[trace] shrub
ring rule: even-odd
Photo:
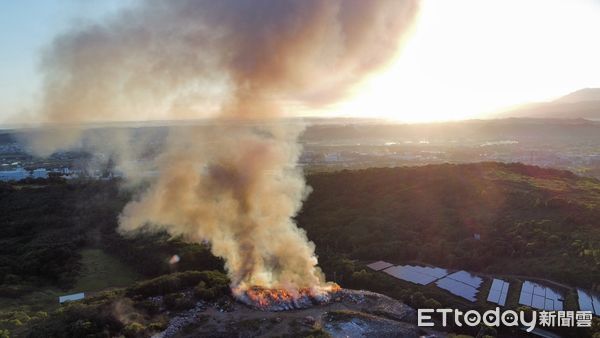
[[[36,337],[96,337],[113,336],[122,330],[123,326],[121,322],[115,317],[111,308],[111,303],[105,303],[89,305],[82,303],[73,303],[62,307],[46,320],[36,324],[32,328],[28,336],[33,338]]]
[[[424,307],[430,309],[437,309],[442,307],[441,303],[434,299],[430,298],[424,302]]]
[[[210,287],[202,280],[194,289],[195,296],[203,300],[210,301],[214,301],[226,294],[222,285],[217,285]]]
[[[167,323],[159,322],[152,322],[154,323],[150,323],[147,328],[152,331],[156,332],[164,330],[167,326]]]
[[[217,271],[185,271],[187,272],[175,273],[162,276],[146,281],[141,282],[132,287],[128,290],[127,294],[131,296],[142,296],[147,297],[168,294],[178,292],[195,286],[202,282],[209,288],[215,288],[224,294],[228,288],[229,281],[226,275]]]
[[[127,337],[138,337],[142,335],[146,329],[147,328],[143,325],[139,323],[135,322],[133,322],[124,327],[123,332],[123,334]]]
[[[152,300],[142,300],[144,301],[137,302],[135,305],[136,307],[145,311],[149,314],[152,315],[158,314],[160,311],[160,302],[159,302]]]
[[[306,338],[328,338],[332,337],[331,335],[322,329],[320,328],[316,328],[304,334],[304,336]]]
[[[180,311],[188,309],[193,307],[196,303],[191,298],[186,296],[186,294],[182,293],[173,293],[165,296],[164,299],[164,303],[167,309],[175,311]]]

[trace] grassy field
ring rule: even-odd
[[[81,251],[81,262],[82,266],[80,274],[74,286],[68,293],[85,292],[92,292],[101,290],[112,287],[122,287],[130,285],[141,277],[133,271],[127,266],[112,256],[99,249],[89,248]]]

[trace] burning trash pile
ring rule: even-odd
[[[303,309],[311,307],[315,305],[329,304],[342,289],[336,284],[331,284],[324,287],[314,288],[304,288],[297,290],[290,291],[283,289],[270,289],[257,286],[251,287],[245,290],[239,289],[234,290],[234,294],[239,301],[245,304],[263,311],[282,311],[298,309]]]

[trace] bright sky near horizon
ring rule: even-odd
[[[484,117],[509,106],[535,101],[548,101],[582,88],[600,86],[600,0],[425,0],[414,34],[395,63],[360,88],[360,94],[338,106],[342,115],[367,115],[371,112],[393,119],[410,122],[449,120]]]
[[[418,22],[402,53],[389,67],[354,89],[354,95],[335,105],[320,111],[331,116],[385,117],[407,122],[449,120],[479,117],[508,106],[533,101],[548,100],[585,87],[600,87],[600,42],[600,0],[424,0]],[[58,34],[71,26],[87,20],[98,20],[121,7],[127,6],[131,1],[109,0],[76,1],[72,0],[23,0],[0,2],[0,119],[32,110],[39,97],[40,78],[37,68],[42,49]]]

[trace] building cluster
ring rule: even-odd
[[[49,170],[45,168],[39,168],[31,170],[26,169],[21,167],[17,167],[16,169],[10,170],[0,171],[0,181],[6,181],[4,182],[14,181],[18,181],[29,178],[36,179],[40,178],[42,179],[46,179],[53,175],[67,179],[71,179],[79,177],[81,173],[67,168],[53,169]]]

